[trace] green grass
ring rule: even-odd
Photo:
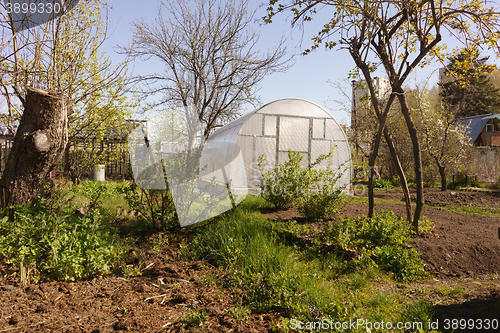
[[[454,212],[461,213],[473,214],[487,216],[500,216],[500,208],[495,208],[487,206],[483,207],[477,207],[466,205],[468,206],[466,206],[441,207],[441,209]]]
[[[252,311],[261,312],[278,310],[283,316],[285,326],[289,324],[288,319],[311,320],[318,316],[336,321],[354,320],[361,318],[374,321],[382,320],[395,322],[404,315],[413,302],[396,292],[381,292],[377,285],[393,280],[390,276],[368,261],[365,266],[362,262],[355,265],[334,253],[322,253],[315,247],[306,248],[288,243],[275,224],[255,210],[265,202],[259,197],[249,196],[238,208],[219,217],[212,223],[194,229],[197,233],[196,237],[184,247],[184,254],[192,258],[200,258],[230,271],[233,285],[243,287],[244,293],[242,297]]]
[[[480,207],[469,206],[469,205],[464,206],[442,207],[438,207],[434,206],[424,205],[426,207],[439,208],[443,210],[461,213],[473,214],[485,216],[491,216],[496,217],[500,216],[500,207],[491,207],[487,205]],[[405,203],[401,201],[381,199],[375,198],[373,202],[378,203],[395,204],[404,205]],[[368,203],[368,198],[364,197],[354,197],[349,200],[350,203],[362,204],[360,203]],[[412,206],[416,205],[412,201]]]
[[[466,292],[462,287],[458,286],[434,286],[433,288],[433,292],[443,296],[451,297],[453,298],[462,296],[467,293]]]
[[[71,201],[72,205],[77,208],[87,206],[96,201],[104,210],[109,215],[116,216],[117,209],[122,208],[129,209],[127,202],[123,194],[125,183],[107,180],[106,182],[101,182],[86,180],[72,187],[69,193],[73,198]]]

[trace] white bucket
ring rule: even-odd
[[[89,179],[95,181],[105,181],[105,165],[96,165],[89,175]]]

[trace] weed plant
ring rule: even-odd
[[[373,183],[373,187],[378,189],[382,189],[389,190],[394,188],[393,181],[390,179],[384,179],[380,178],[382,179],[375,179]]]
[[[205,324],[206,319],[208,319],[209,315],[203,310],[201,311],[195,311],[191,312],[184,316],[178,319],[178,321],[182,323],[181,330],[184,330],[188,328],[203,327]]]
[[[130,183],[124,188],[125,198],[128,204],[131,209],[140,213],[142,222],[150,225],[153,229],[160,230],[166,230],[178,227],[178,219],[177,219],[173,200],[168,189],[164,190],[143,189],[138,187],[135,183]]]
[[[98,209],[91,210],[84,216],[77,212],[57,212],[48,210],[44,199],[37,198],[31,206],[26,205],[15,210],[13,222],[6,216],[0,220],[0,234],[4,237],[0,237],[0,255],[7,259],[7,263],[20,267],[21,272],[31,272],[31,277],[34,282],[50,279],[73,281],[99,274],[110,274],[127,251],[122,244],[116,237],[110,226],[106,224],[102,215]],[[22,283],[28,283],[30,279],[25,276]]]

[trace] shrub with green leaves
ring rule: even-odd
[[[6,257],[8,263],[31,271],[34,281],[49,279],[67,280],[73,281],[99,274],[109,274],[126,252],[124,246],[116,237],[110,227],[105,225],[103,218],[98,210],[93,210],[83,217],[77,213],[61,213],[49,212],[43,200],[38,199],[34,205],[21,207],[14,212],[14,220],[12,221],[6,216],[0,220],[0,233],[4,237],[0,237],[0,255]]]
[[[266,160],[263,155],[260,156],[258,162],[258,168],[262,176],[262,180],[260,184],[261,192],[261,196],[267,201],[271,203],[280,209],[285,209],[291,206],[300,195],[302,185],[301,180],[305,175],[305,169],[300,164],[303,156],[298,152],[293,152],[289,149],[288,156],[288,160],[265,172],[266,164]]]
[[[367,258],[373,261],[373,263],[381,268],[394,273],[395,278],[399,280],[415,280],[428,277],[429,275],[424,269],[425,262],[419,258],[419,253],[413,249],[409,250],[407,248],[411,240],[412,229],[405,219],[389,211],[376,212],[372,219],[365,216],[354,219],[346,218],[341,218],[340,222],[336,223],[332,223],[324,229],[321,235],[321,239],[328,244],[333,245],[337,245],[340,249],[359,252],[363,258],[358,257],[356,262],[361,263],[366,263]],[[426,219],[425,225],[428,230],[432,230],[431,222]]]
[[[341,166],[337,170],[332,169],[331,162],[333,151],[327,154],[323,154],[318,157],[315,162],[306,167],[302,167],[301,164],[303,157],[300,152],[293,152],[289,149],[288,154],[288,160],[267,171],[265,170],[266,164],[266,160],[262,154],[259,158],[258,167],[262,176],[262,180],[260,185],[262,197],[280,209],[284,209],[296,204],[299,211],[306,216],[307,220],[319,220],[331,217],[337,213],[338,207],[342,200],[341,195],[342,189],[337,186],[338,181],[342,175]],[[327,167],[323,169],[315,168],[321,163],[326,160],[328,161]]]
[[[385,246],[375,248],[373,252],[373,258],[380,268],[394,273],[394,277],[398,280],[403,281],[410,281],[430,277],[429,273],[424,270],[424,263],[419,257],[419,253],[413,249],[407,250],[397,246],[383,245]]]

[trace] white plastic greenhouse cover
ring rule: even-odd
[[[181,226],[187,226],[223,213],[241,202],[248,193],[259,193],[261,178],[257,165],[259,156],[264,155],[267,161],[267,167],[271,168],[286,161],[289,149],[301,153],[303,157],[302,164],[306,166],[315,161],[319,155],[328,153],[335,147],[330,167],[340,167],[344,172],[337,184],[351,195],[350,185],[352,172],[350,161],[350,151],[346,135],[338,123],[326,110],[311,102],[299,99],[283,99],[272,102],[246,114],[223,127],[214,133],[204,143],[196,108],[190,106],[178,110],[167,117],[155,119],[144,128],[139,125],[128,137],[130,158],[136,184],[144,189],[165,190],[167,182]],[[316,168],[326,168],[329,162],[325,160]],[[164,132],[171,128],[171,133]]]
[[[239,203],[247,193],[259,193],[261,178],[257,165],[259,156],[263,154],[267,161],[267,167],[271,168],[286,161],[288,157],[288,149],[299,152],[303,155],[302,164],[306,166],[315,161],[319,155],[328,153],[334,148],[334,152],[331,162],[332,168],[340,167],[343,173],[337,184],[348,194],[352,193],[351,187],[352,169],[350,160],[351,154],[346,134],[337,121],[322,107],[312,102],[302,99],[288,98],[278,100],[267,104],[240,117],[213,133],[206,142],[203,151],[200,161],[200,167],[204,166],[200,174],[200,178],[206,181],[217,179],[229,183],[235,204]],[[324,161],[316,167],[326,168],[328,161]]]

